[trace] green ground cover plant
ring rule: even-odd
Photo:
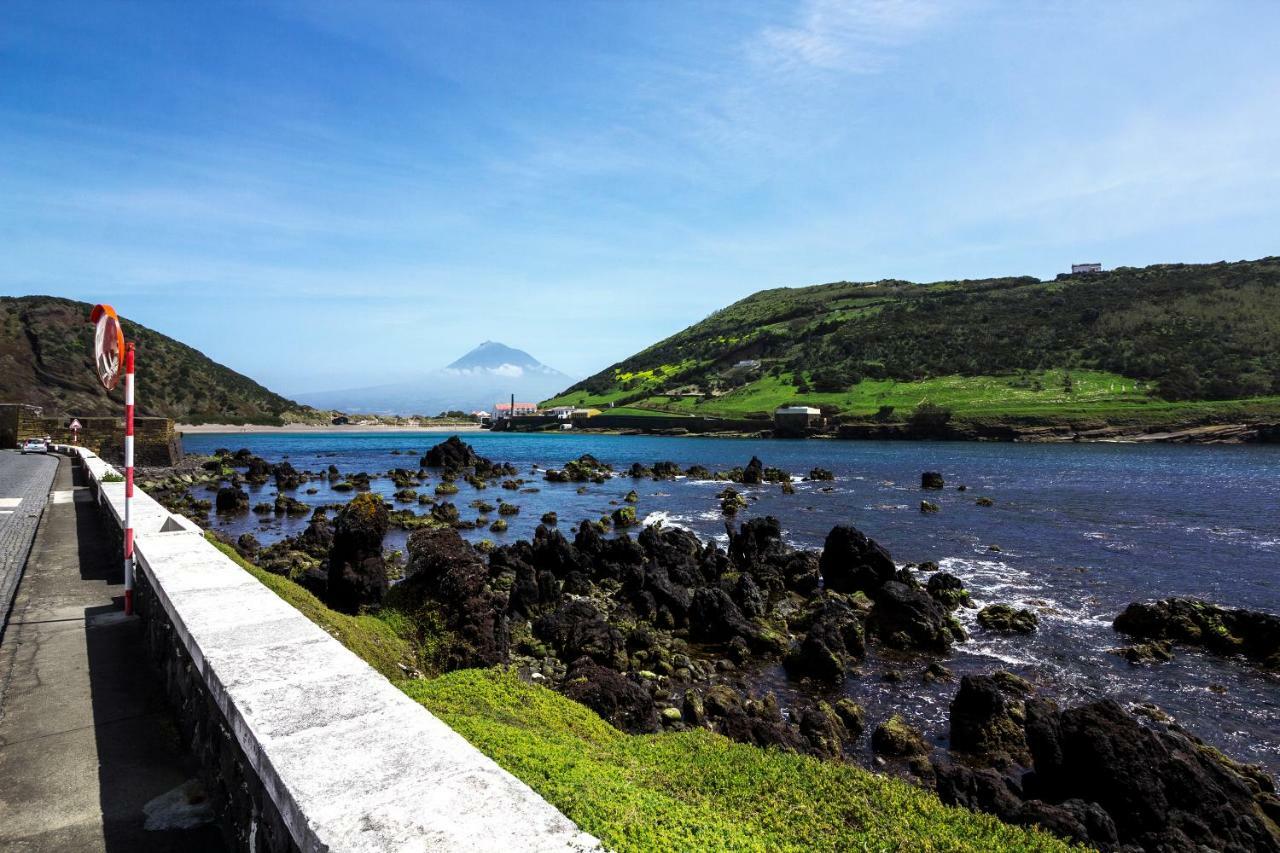
[[[335,612],[295,582],[258,568],[209,534],[209,542],[402,689],[614,851],[691,850],[760,851],[866,850],[961,851],[1058,851],[1069,846],[1039,830],[1008,826],[992,817],[942,805],[934,795],[903,782],[850,765],[736,743],[706,730],[631,736],[612,727],[591,710],[547,688],[527,683],[503,668],[461,670],[431,677],[404,679],[404,666],[432,672],[430,644],[421,645],[424,627],[396,609],[355,616]]]

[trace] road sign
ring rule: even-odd
[[[83,427],[77,419],[73,419],[69,426],[70,430],[77,431]]]
[[[108,391],[115,388],[121,376],[125,350],[122,326],[116,313],[110,305],[98,304],[92,310],[89,321],[95,324],[95,336],[94,357],[100,381]]]

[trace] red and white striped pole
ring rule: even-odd
[[[124,610],[126,615],[133,615],[134,561],[134,532],[131,519],[131,506],[134,488],[134,373],[135,351],[134,343],[130,342],[126,344],[124,388],[125,402],[125,439],[124,454],[125,476],[124,525]]]

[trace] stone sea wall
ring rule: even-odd
[[[124,415],[116,417],[65,416],[51,417],[36,414],[32,407],[14,404],[0,404],[0,447],[15,447],[26,438],[50,436],[56,444],[76,444],[95,454],[121,462],[124,440]],[[180,461],[183,454],[181,438],[171,418],[135,417],[135,462],[142,466],[168,466]],[[73,418],[78,419],[82,427],[77,438],[68,427]]]
[[[229,849],[257,853],[286,851],[479,850],[594,850],[599,844],[523,783],[517,780],[207,542],[194,522],[170,513],[139,489],[132,510],[138,566],[135,593],[138,617],[145,621],[149,655],[179,715],[184,736],[196,756]],[[124,484],[105,480],[116,471],[88,449],[61,446],[84,469],[111,537],[120,543]]]

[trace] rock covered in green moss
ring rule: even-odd
[[[1172,661],[1174,657],[1171,640],[1152,640],[1109,650],[1109,652],[1123,658],[1132,664],[1155,663],[1160,663]]]
[[[954,610],[961,606],[969,606],[971,602],[969,593],[964,587],[960,579],[946,572],[937,572],[929,577],[926,587],[928,593],[949,610]]]
[[[1200,600],[1185,598],[1172,598],[1150,603],[1132,603],[1113,621],[1115,630],[1136,637],[1157,640],[1168,640],[1199,646],[1218,655],[1242,655],[1270,670],[1280,670],[1280,616],[1261,612],[1226,608]]]
[[[927,754],[928,750],[920,732],[912,726],[900,715],[894,714],[875,728],[872,735],[872,748],[878,755],[897,758],[905,758]]]
[[[1037,629],[1039,620],[1037,615],[1034,611],[1024,608],[1018,608],[1005,604],[995,604],[982,608],[977,615],[978,624],[987,630],[1005,633],[1032,633]]]
[[[721,510],[724,515],[732,516],[736,514],[739,510],[748,507],[748,500],[736,490],[728,486],[717,495],[721,502]]]
[[[388,581],[382,549],[382,543],[389,526],[388,510],[381,498],[369,492],[357,496],[341,510],[334,524],[333,540],[328,559],[328,603],[335,609],[353,613],[362,607],[380,604],[388,588]]]
[[[288,495],[278,494],[272,506],[274,513],[278,515],[283,514],[293,517],[307,515],[312,511],[309,506],[301,501]]]
[[[961,680],[959,689],[950,706],[950,740],[952,749],[973,755],[983,764],[1017,762],[1024,764],[1030,759],[1024,728],[1025,712],[1024,703],[1028,690],[1020,680],[983,675],[965,675]]]

